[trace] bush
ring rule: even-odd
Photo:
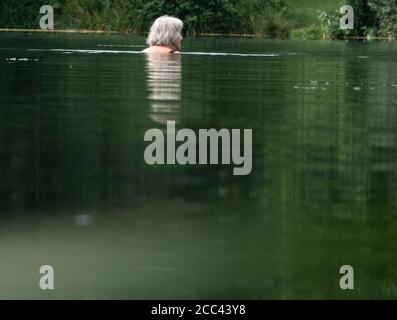
[[[354,9],[354,30],[339,30],[339,24],[340,14],[338,12],[334,15],[323,12],[319,15],[321,30],[324,36],[331,38],[345,36],[372,36],[376,35],[381,36],[388,36],[397,37],[397,0],[349,0],[346,3],[351,5]]]
[[[348,36],[365,36],[369,34],[373,30],[378,28],[379,23],[378,19],[376,15],[376,11],[371,8],[369,4],[370,0],[347,0],[347,4],[351,5],[354,9],[354,29],[347,32]]]
[[[233,28],[237,23],[237,14],[236,6],[237,0],[210,0],[206,1],[196,0],[186,0],[182,1],[174,0],[151,0],[146,2],[139,10],[139,16],[143,23],[143,27],[146,31],[155,19],[162,15],[170,15],[175,16],[183,20],[185,25],[184,29],[187,34],[198,34],[206,32],[223,33],[229,33],[235,31]]]
[[[93,29],[102,30],[114,30],[125,31],[138,30],[140,25],[136,16],[136,9],[142,0],[41,0],[0,0],[0,27],[5,28],[29,28],[34,29],[39,27],[39,21],[41,16],[38,11],[42,5],[48,4],[54,7],[55,11],[55,25],[57,29],[64,28]]]
[[[263,34],[267,36],[272,39],[285,39],[289,38],[290,28],[288,24],[285,20],[277,16],[275,17],[267,20],[264,24],[263,30]]]
[[[302,28],[294,30],[291,33],[291,37],[292,39],[311,40],[321,39],[323,35],[319,26],[315,25],[311,25],[310,27]]]
[[[352,6],[354,10],[354,30],[344,30],[340,29],[340,24],[341,14],[338,9],[335,14],[331,14],[326,12],[319,12],[320,28],[324,38],[339,38],[347,36],[365,36],[373,33],[373,30],[376,30],[378,24],[375,12],[370,8],[367,0],[351,0],[347,1],[344,1],[343,4],[348,4]]]
[[[41,5],[38,1],[30,0],[21,0],[17,1],[13,0],[0,0],[0,19],[2,28],[37,28],[39,21],[39,10]]]
[[[141,30],[141,26],[135,9],[140,5],[141,0],[58,0],[54,0],[58,18],[56,20],[59,28],[71,28],[86,29],[107,30],[130,31],[134,31]]]
[[[339,11],[336,12],[335,15],[330,14],[324,11],[323,12],[319,11],[317,12],[319,13],[318,17],[320,21],[320,31],[322,35],[323,38],[325,38],[329,39],[341,37],[345,32],[349,32],[340,29],[340,22]]]
[[[273,38],[279,34],[284,37],[288,35],[290,27],[286,20],[287,6],[285,1],[279,0],[239,0],[237,8],[239,15],[239,29],[245,33],[258,34],[263,34]]]
[[[368,3],[371,9],[375,12],[379,25],[379,35],[384,36],[388,36],[397,37],[397,0],[369,0]]]
[[[0,28],[38,28],[40,16],[39,11],[40,6],[46,4],[52,5],[55,9],[55,28],[60,29],[66,28],[123,31],[138,33],[146,33],[154,19],[165,14],[176,16],[182,19],[185,25],[184,31],[189,34],[212,33],[247,33],[267,36],[271,38],[287,38],[294,27],[301,28],[292,32],[294,37],[309,39],[322,35],[328,38],[342,37],[346,35],[365,36],[369,34],[387,36],[397,36],[397,0],[338,0],[339,6],[346,3],[353,6],[355,13],[355,30],[340,30],[339,23],[341,15],[338,10],[333,13],[320,12],[318,26],[296,23],[302,18],[297,18],[296,11],[293,4],[288,5],[286,0],[134,0],[0,0]]]

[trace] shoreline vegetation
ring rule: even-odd
[[[29,33],[33,32],[33,33],[37,32],[42,33],[80,33],[85,34],[83,33],[100,34],[129,34],[125,32],[112,31],[100,30],[76,29],[56,29],[52,30],[32,29],[0,29],[0,32],[24,32]],[[361,36],[344,36],[335,39],[340,40],[388,40],[392,41],[393,40],[397,40],[393,37],[388,37],[366,36],[367,37]],[[244,37],[251,38],[258,37],[261,35],[253,34],[236,34],[206,33],[202,33],[195,36],[221,37]],[[294,40],[299,40],[299,38],[295,38]],[[318,39],[310,39],[313,40],[320,40]],[[327,38],[324,39],[327,40]]]
[[[395,40],[397,36],[397,0],[281,0],[209,0],[205,2],[197,0],[51,0],[44,1],[31,0],[2,0],[0,4],[0,32],[57,32],[80,33],[122,33],[138,35],[145,35],[155,17],[165,14],[177,16],[185,22],[184,33],[190,36],[222,36],[261,37],[273,39],[303,39],[314,40],[318,39]],[[55,30],[39,30],[40,7],[45,4],[53,6],[55,13]],[[340,30],[339,23],[341,16],[338,9],[344,4],[350,4],[354,9],[354,30]]]
[[[52,30],[32,29],[17,29],[9,28],[11,29],[3,28],[5,29],[0,29],[0,32],[24,32],[28,33],[32,32],[47,33],[87,33],[110,34],[116,34],[120,32],[114,31],[95,30],[79,29],[56,29]]]

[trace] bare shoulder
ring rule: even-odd
[[[147,48],[141,51],[144,53],[169,53],[170,49],[171,48],[160,46],[152,46]]]

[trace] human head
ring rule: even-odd
[[[175,47],[180,50],[180,43],[182,39],[181,32],[183,27],[183,23],[180,19],[173,17],[165,15],[157,18],[151,27],[149,35],[147,39],[147,44],[150,46],[158,45],[161,46]]]

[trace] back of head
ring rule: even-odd
[[[147,39],[147,43],[149,46],[160,45],[165,46],[169,46],[173,44],[181,32],[183,27],[183,23],[180,19],[173,17],[164,15],[156,19],[152,26],[151,26],[149,35]]]

